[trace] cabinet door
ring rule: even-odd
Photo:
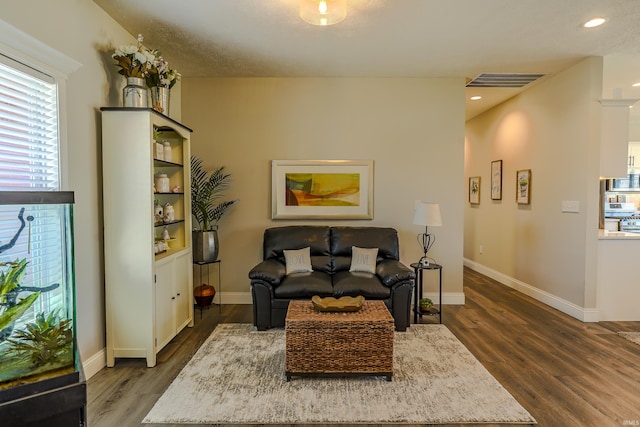
[[[155,300],[156,352],[163,348],[176,334],[174,311],[175,300],[176,296],[174,290],[174,271],[172,259],[167,259],[156,263],[155,272]]]
[[[175,257],[174,265],[175,269],[174,274],[176,299],[175,300],[175,321],[176,333],[183,329],[186,325],[192,325],[193,318],[192,313],[193,302],[192,291],[192,261],[190,252],[186,252]]]

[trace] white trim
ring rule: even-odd
[[[106,349],[104,348],[99,351],[90,357],[82,364],[85,377],[87,380],[93,376],[101,370],[106,366]]]
[[[0,51],[13,59],[40,71],[51,75],[56,78],[61,78],[66,79],[68,75],[81,67],[81,63],[54,49],[5,22],[0,19]]]
[[[471,260],[464,258],[464,266],[469,268],[493,279],[507,286],[517,290],[566,314],[583,322],[599,322],[599,314],[597,308],[587,308],[581,307],[571,302],[539,289],[531,285],[497,271]]]
[[[252,297],[250,292],[217,292],[215,299],[216,304],[219,300],[217,299],[221,296],[223,305],[230,304],[253,304]]]

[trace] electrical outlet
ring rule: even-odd
[[[483,245],[480,245],[479,248],[479,254],[483,254]]]

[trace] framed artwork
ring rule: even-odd
[[[502,160],[491,161],[491,200],[502,200]]]
[[[519,204],[530,204],[531,176],[531,169],[521,170],[517,171],[516,180],[516,202]]]
[[[480,184],[481,176],[475,177],[469,177],[469,204],[480,204]]]
[[[373,160],[272,160],[272,219],[373,219]]]

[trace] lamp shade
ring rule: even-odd
[[[345,19],[347,12],[347,7],[346,0],[300,0],[300,17],[306,22],[315,25],[324,26],[336,24]]]
[[[439,204],[435,203],[430,203],[420,202],[416,204],[415,210],[413,224],[425,226],[442,226],[442,222],[440,208]]]

